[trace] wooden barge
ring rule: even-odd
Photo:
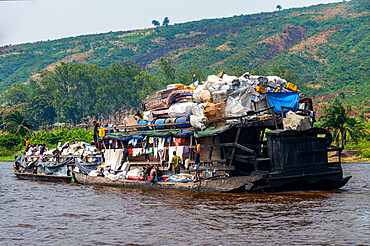
[[[338,189],[346,184],[351,177],[344,178],[341,166],[341,148],[327,148],[324,129],[314,128],[304,131],[283,130],[282,119],[271,114],[269,117],[249,119],[242,117],[223,118],[207,122],[208,125],[222,121],[234,120],[233,124],[216,125],[203,131],[192,128],[177,129],[175,124],[168,124],[166,129],[156,130],[157,125],[151,125],[151,129],[137,131],[138,126],[117,126],[105,129],[114,131],[105,135],[104,140],[115,140],[119,142],[119,148],[124,145],[123,139],[137,135],[149,137],[162,136],[171,138],[180,136],[183,130],[192,132],[189,138],[189,148],[193,149],[200,144],[201,164],[201,176],[205,177],[209,170],[217,171],[217,176],[198,182],[181,183],[177,182],[157,182],[153,184],[147,181],[127,180],[121,180],[113,181],[105,177],[93,177],[76,173],[75,177],[78,183],[89,185],[156,189],[172,189],[198,191],[225,192],[251,192],[274,191],[309,190],[327,190]],[[142,160],[138,157],[134,157],[130,160],[131,168],[148,165],[159,165],[164,171],[169,163],[169,158],[163,161],[153,157],[148,161]],[[328,152],[338,152],[339,161],[335,162],[328,162]],[[189,158],[193,164],[193,154],[192,150],[182,158]],[[169,146],[164,148],[169,150]]]

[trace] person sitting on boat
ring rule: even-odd
[[[332,135],[329,129],[329,127],[324,128],[326,129],[325,137],[327,141],[327,147],[329,148],[331,146],[332,140]]]
[[[180,167],[181,159],[178,155],[177,157],[176,151],[173,151],[173,156],[171,160],[171,163],[173,163],[173,173],[175,174],[179,174],[180,172]]]
[[[150,174],[150,182],[154,183],[155,182],[155,178],[157,178],[158,181],[158,166],[156,165],[151,169]]]
[[[52,151],[53,156],[58,163],[60,160],[60,156],[61,150],[60,152],[59,148],[56,148],[56,149]]]
[[[134,115],[134,116],[136,119],[138,121],[144,118],[142,116],[140,110],[137,110],[135,114]]]
[[[194,168],[193,166],[195,173],[195,177],[194,181],[200,180],[200,170],[199,172],[200,166],[200,154],[197,150],[197,149],[194,148],[193,150],[194,152]]]
[[[40,144],[39,151],[39,155],[41,160],[43,160],[43,153],[44,153],[46,149],[46,145],[44,144]]]

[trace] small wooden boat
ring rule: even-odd
[[[51,175],[41,174],[27,173],[25,172],[23,173],[15,170],[14,173],[17,177],[21,179],[36,180],[44,181],[57,182],[71,182],[72,178],[72,176],[65,176]]]

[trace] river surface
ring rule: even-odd
[[[22,180],[15,178],[12,169],[12,163],[0,163],[2,173],[0,177],[0,245],[7,245],[290,245],[294,244],[305,245],[370,245],[370,163],[343,163],[344,174],[354,176],[342,190],[327,192],[300,192],[257,194],[230,194],[115,188],[103,188],[73,184],[69,184]]]

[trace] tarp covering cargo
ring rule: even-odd
[[[276,114],[281,114],[281,106],[285,107],[298,108],[299,98],[299,94],[295,92],[276,92],[270,93],[272,92],[266,92],[269,103],[271,107],[275,107],[274,110]],[[289,111],[288,109],[284,109],[284,113],[285,113]]]
[[[218,135],[228,130],[233,126],[230,125],[220,125],[222,126],[218,126],[210,127],[208,128],[203,131],[199,130],[195,130],[194,132],[194,136],[197,138],[203,137],[214,136]]]

